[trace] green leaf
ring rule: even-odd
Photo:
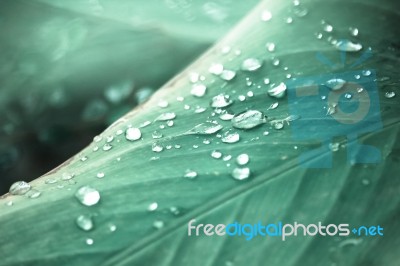
[[[268,265],[398,265],[399,213],[399,181],[397,177],[399,156],[399,97],[385,97],[387,92],[396,92],[399,80],[395,67],[398,63],[398,29],[394,27],[399,15],[394,2],[370,0],[362,3],[350,1],[304,1],[301,5],[308,9],[307,15],[298,17],[291,2],[262,2],[244,20],[202,57],[158,91],[150,100],[117,121],[82,152],[46,175],[32,182],[32,187],[42,192],[40,197],[33,199],[22,196],[5,195],[0,204],[1,256],[5,265],[24,264],[57,265]],[[316,134],[309,134],[310,139],[296,140],[291,105],[287,98],[276,99],[266,95],[273,83],[289,82],[288,73],[297,78],[345,73],[376,68],[380,111],[372,115],[380,115],[383,129],[357,135],[359,142],[374,146],[380,150],[382,162],[375,164],[351,164],[346,151],[354,143],[336,135],[333,143],[339,143],[337,152],[326,151],[308,161],[325,160],[333,154],[333,167],[326,169],[305,168],[298,160],[302,153],[318,148],[321,141]],[[197,223],[227,224],[236,221],[243,223],[310,223],[364,225],[381,225],[384,229],[384,237],[346,237],[298,236],[283,240],[272,237],[256,237],[247,242],[244,237],[188,236],[187,222],[195,218]],[[218,111],[210,107],[211,98],[226,93],[234,103],[223,108],[236,115],[247,110],[258,110],[268,115],[267,122],[250,129],[235,129],[230,121],[220,121]],[[325,66],[315,58],[319,51],[332,61],[340,63],[341,54],[328,39],[330,35],[332,39],[350,39],[363,45],[362,51],[347,53],[346,65]],[[100,203],[90,207],[82,205],[74,195],[79,188],[86,185],[97,189],[101,196]],[[250,178],[240,181],[234,179],[231,174],[237,166],[236,157],[244,153],[249,155]],[[202,75],[207,89],[204,97],[191,96],[192,85],[188,77],[193,71]],[[227,69],[237,71],[236,77],[229,82],[207,72],[212,63],[220,63]],[[79,215],[93,215],[95,229],[85,233],[74,223]],[[205,125],[213,127],[209,120],[216,120],[224,129],[212,134],[186,134],[201,123],[204,130],[196,129],[197,133],[204,133]],[[241,71],[243,60],[253,57],[262,61],[262,67],[252,72]],[[229,129],[240,133],[240,142],[225,144],[218,135]],[[148,120],[151,124],[141,128],[141,139],[130,141],[125,138],[125,131],[130,127],[138,128]],[[351,67],[370,46],[374,56],[355,67]],[[333,26],[333,33],[322,31],[321,18]],[[270,21],[259,20],[263,10],[270,10],[272,17]],[[159,117],[166,113],[176,113],[172,124]],[[275,129],[271,121],[285,120],[283,129]],[[266,42],[275,42],[276,50],[271,53],[265,48]],[[358,27],[360,36],[350,36],[348,27]],[[218,149],[226,159],[216,159],[210,155]],[[184,178],[188,170],[197,172],[196,178]],[[152,137],[154,131],[162,132],[163,137],[157,140]],[[149,206],[155,202],[159,205],[155,211],[148,211]],[[280,103],[276,109],[268,109],[274,101]],[[228,45],[232,50],[226,54],[220,51]],[[168,101],[168,107],[160,108],[160,101]],[[196,113],[197,106],[207,108],[204,112]],[[73,178],[65,182],[61,178],[74,174]],[[319,32],[324,33],[321,41],[314,34]],[[48,179],[59,180],[53,184],[45,184]],[[306,135],[310,128],[303,128],[301,133]],[[306,107],[312,107],[314,103],[305,101]],[[110,224],[115,225],[117,229],[111,233]],[[264,78],[269,78],[272,84],[265,84]],[[113,140],[107,144],[108,136],[113,136]],[[97,178],[98,173],[104,173],[104,177]],[[4,205],[12,200],[13,206]],[[288,16],[294,20],[287,24]],[[90,246],[87,239],[94,240]],[[363,76],[360,82],[369,77]]]

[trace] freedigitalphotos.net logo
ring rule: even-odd
[[[309,77],[296,78],[287,82],[288,101],[290,114],[302,118],[292,122],[292,133],[295,140],[318,140],[322,142],[322,147],[301,154],[299,159],[301,167],[314,168],[332,168],[332,151],[338,148],[332,141],[334,137],[347,136],[347,161],[352,164],[359,163],[380,163],[381,156],[380,151],[375,147],[358,143],[357,139],[359,134],[380,130],[382,126],[380,115],[379,98],[376,81],[376,72],[371,69],[364,69],[355,71],[325,74]],[[372,55],[371,49],[367,49],[360,58],[349,67],[353,68],[361,64]],[[317,56],[318,60],[334,69],[336,65],[323,55],[318,52]],[[345,65],[346,57],[346,52],[341,53],[342,65]]]
[[[281,222],[275,223],[264,224],[260,222],[253,224],[236,222],[228,224],[195,224],[197,220],[193,219],[188,222],[188,236],[216,236],[243,237],[248,241],[256,237],[274,237],[279,238],[283,241],[290,237],[305,236],[321,236],[326,237],[355,235],[356,236],[383,236],[383,229],[380,225],[374,226],[363,226],[353,227],[351,230],[349,224],[333,224],[323,225],[320,221],[316,224],[304,224],[296,222],[292,224],[284,223]]]

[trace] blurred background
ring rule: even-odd
[[[145,100],[158,88],[189,64],[240,20],[258,1],[254,0],[239,1],[229,0],[200,1],[186,0],[39,0],[2,0],[0,4],[0,188],[0,194],[6,193],[13,182],[20,180],[29,181],[49,171],[75,154],[90,143],[92,139],[115,120]]]

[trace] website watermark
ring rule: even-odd
[[[308,224],[304,224],[296,222],[288,223],[279,222],[275,223],[264,224],[260,221],[257,223],[252,224],[246,223],[243,224],[236,221],[229,224],[210,224],[196,223],[196,219],[193,219],[188,222],[188,236],[218,236],[243,237],[248,241],[249,241],[256,237],[274,237],[286,241],[289,237],[308,236],[321,236],[325,237],[342,236],[383,236],[384,229],[380,225],[364,226],[351,227],[350,225],[345,223],[341,224],[329,224],[325,225],[321,222]]]

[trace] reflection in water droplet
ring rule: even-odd
[[[75,194],[75,196],[81,204],[88,206],[92,206],[98,203],[100,199],[100,193],[95,189],[91,187],[87,186],[82,186],[84,187],[79,188]]]
[[[213,97],[211,103],[211,107],[217,108],[221,108],[226,107],[232,104],[233,102],[234,101],[230,100],[228,95],[220,94],[218,95]]]
[[[272,104],[271,104],[267,110],[272,110],[277,108],[279,104],[280,103],[276,102]]]
[[[128,128],[125,133],[125,138],[130,141],[135,141],[141,138],[141,132],[139,128]]]
[[[249,59],[245,59],[242,63],[241,68],[243,71],[250,71],[250,72],[258,70],[262,65],[262,61],[259,60],[255,58],[247,58]]]
[[[93,221],[91,216],[87,215],[79,215],[76,220],[76,223],[79,228],[85,231],[89,231],[93,229],[94,225]]]
[[[255,110],[249,110],[234,116],[231,121],[233,127],[241,129],[250,129],[255,127],[266,122],[266,119],[263,113],[259,111]]]
[[[355,43],[349,40],[340,40],[334,45],[336,49],[341,50],[339,51],[350,52],[357,52],[361,50],[362,49],[362,45],[359,43]]]
[[[29,191],[31,189],[31,185],[28,183],[24,181],[18,181],[14,183],[13,183],[10,188],[9,191],[10,194],[15,195],[23,195]]]
[[[244,180],[249,178],[250,176],[250,170],[247,166],[246,168],[235,168],[232,172],[232,177],[237,180]]]
[[[41,192],[35,189],[32,189],[25,194],[28,198],[33,199],[34,199],[38,198],[41,194]]]

